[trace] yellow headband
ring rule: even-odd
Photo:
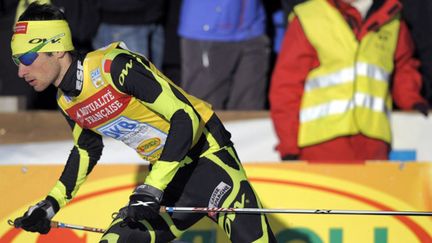
[[[65,20],[39,20],[35,21],[21,21],[16,23],[11,41],[12,55],[22,54],[27,52],[38,46],[42,48],[35,51],[40,52],[69,51],[74,50],[72,42],[71,32],[67,23]]]

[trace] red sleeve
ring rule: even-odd
[[[279,142],[277,149],[281,156],[289,154],[299,154],[299,150],[297,142],[299,123],[299,115],[300,105],[304,87],[305,80],[311,69],[319,65],[317,54],[315,50],[307,39],[302,29],[300,22],[296,16],[290,23],[285,35],[275,67],[272,74],[269,96],[270,102],[270,112],[273,123]]]
[[[395,54],[395,64],[392,94],[393,100],[400,109],[407,110],[412,109],[412,106],[416,103],[427,103],[421,96],[420,92],[422,84],[422,79],[418,69],[420,64],[418,60],[413,57],[414,49],[414,44],[408,29],[405,23],[401,21],[398,41]]]

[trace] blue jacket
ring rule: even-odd
[[[181,37],[200,40],[219,41],[240,41],[250,39],[261,35],[265,33],[266,20],[265,11],[263,6],[261,0],[183,0],[183,3],[180,14],[180,20],[178,32]]]

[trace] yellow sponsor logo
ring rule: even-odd
[[[124,68],[123,68],[119,77],[119,84],[123,86],[124,84],[125,79],[127,76],[130,68],[131,69],[133,65],[133,63],[131,59],[128,63],[127,62]]]
[[[158,148],[161,143],[161,139],[156,137],[154,138],[148,139],[144,141],[137,147],[137,151],[141,154],[148,154],[148,153],[153,151]]]

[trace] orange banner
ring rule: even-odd
[[[384,162],[358,165],[287,163],[246,164],[245,169],[265,208],[373,210],[394,211],[432,211],[432,190],[431,185],[432,165],[425,163],[411,163],[401,164]],[[332,243],[432,243],[432,219],[427,217],[347,215],[315,215],[273,214],[269,216],[270,223],[279,242]],[[54,184],[62,171],[62,166],[0,166],[0,191],[2,205],[0,209],[0,243],[47,243],[98,242],[101,234],[67,229],[52,229],[48,235],[33,234],[9,226],[6,221],[21,216],[29,206],[34,204],[44,197]],[[142,181],[148,171],[144,168],[133,165],[98,165],[82,187],[74,200],[65,207],[55,216],[54,220],[72,224],[105,228],[111,223],[111,214],[127,203],[128,197],[137,182]],[[208,220],[203,220],[181,236],[182,241],[197,243],[229,242],[221,231]]]

